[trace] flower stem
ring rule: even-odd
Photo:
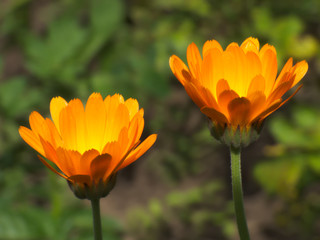
[[[101,223],[100,210],[100,199],[98,198],[96,199],[92,199],[91,202],[93,217],[94,236],[94,240],[100,240],[104,239],[102,237]]]
[[[242,187],[241,172],[241,149],[239,148],[237,149],[232,147],[230,148],[231,156],[231,164],[232,180],[233,198],[235,210],[237,224],[240,237],[241,240],[250,240],[246,219],[244,208],[243,199]]]

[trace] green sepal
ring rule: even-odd
[[[219,141],[226,145],[235,149],[237,149],[248,146],[250,144],[258,139],[260,135],[260,132],[262,128],[261,124],[253,124],[249,126],[230,126],[226,124],[222,125],[211,121],[209,119],[209,126],[211,133],[211,135]]]
[[[91,186],[86,183],[78,183],[67,180],[69,181],[67,181],[70,188],[77,198],[82,199],[86,199],[90,200],[102,198],[107,196],[111,191],[114,187],[116,183],[116,175],[118,174],[112,174],[108,179],[104,181],[101,178],[100,181],[96,183],[92,182]]]

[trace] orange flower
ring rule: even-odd
[[[112,179],[113,186],[116,172],[135,161],[153,145],[157,137],[155,134],[151,135],[139,145],[141,136],[144,126],[144,110],[139,108],[137,100],[130,98],[125,101],[121,95],[117,94],[112,96],[108,96],[103,100],[101,95],[97,93],[93,93],[89,98],[85,108],[79,99],[72,100],[68,103],[61,97],[52,98],[50,105],[51,116],[53,121],[47,118],[45,119],[37,112],[32,112],[29,119],[31,129],[21,126],[19,130],[20,135],[30,146],[57,166],[61,173],[56,170],[41,157],[39,157],[44,164],[53,171],[67,180],[78,192],[79,197],[84,198],[89,198],[87,193],[81,192],[85,185],[86,190],[103,191],[107,188],[112,188],[109,183]]]
[[[190,44],[187,50],[187,59],[189,68],[185,65],[181,59],[174,55],[170,59],[170,67],[172,71],[185,88],[188,94],[205,115],[209,117],[214,125],[221,128],[244,129],[249,129],[253,126],[259,129],[264,119],[270,114],[279,108],[295,94],[299,90],[301,86],[290,97],[283,101],[282,96],[299,82],[307,72],[308,64],[304,61],[299,62],[293,66],[291,57],[287,62],[280,73],[277,78],[277,64],[276,51],[274,47],[267,44],[260,49],[259,42],[257,39],[250,37],[243,42],[240,47],[237,43],[231,43],[224,51],[220,45],[216,40],[211,40],[206,42],[203,47],[201,56],[197,47],[194,43]]]

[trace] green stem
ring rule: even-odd
[[[233,197],[236,217],[239,235],[241,240],[250,240],[250,238],[246,221],[245,210],[244,212],[243,195],[242,190],[241,169],[241,152],[240,147],[238,150],[232,147],[230,148],[231,156],[231,163],[232,181]]]
[[[100,210],[100,199],[98,198],[96,199],[92,199],[91,202],[93,217],[94,236],[94,240],[100,240],[104,239],[102,237],[101,223]]]

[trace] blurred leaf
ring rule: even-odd
[[[296,124],[302,128],[305,129],[313,129],[317,126],[318,120],[319,116],[320,118],[319,112],[318,112],[313,108],[309,106],[296,106],[292,112],[293,117]]]
[[[277,52],[277,59],[281,64],[287,56],[296,51],[291,49],[294,44],[299,41],[298,39],[304,28],[304,25],[300,18],[294,15],[286,15],[279,17],[275,17],[272,13],[269,7],[263,6],[254,9],[251,15],[253,24],[256,31],[258,35],[262,36],[269,40],[269,44],[270,43],[276,46]],[[309,45],[310,47],[309,54],[314,51],[313,46]],[[309,44],[313,44],[309,39]],[[272,29],[272,31],[269,30]]]
[[[157,0],[152,2],[155,7],[167,9],[169,8],[172,9],[184,10],[202,16],[206,16],[210,14],[211,6],[207,0],[191,0],[187,1],[181,0]]]
[[[138,239],[145,240],[149,239],[156,240],[161,240],[165,237],[171,239],[177,239],[175,235],[175,229],[177,225],[181,229],[180,238],[188,240],[198,239],[202,239],[209,234],[211,234],[210,229],[214,228],[216,233],[212,236],[217,236],[217,239],[225,239],[226,235],[230,237],[234,235],[235,226],[231,218],[233,215],[233,205],[225,202],[227,201],[220,202],[221,198],[219,196],[222,186],[220,182],[213,181],[200,186],[195,186],[186,190],[178,191],[174,191],[170,193],[165,197],[165,201],[160,203],[158,200],[151,200],[148,209],[142,208],[136,208],[131,210],[128,215],[129,229],[134,237]],[[218,211],[214,210],[215,206],[219,207]],[[196,226],[191,228],[189,226]]]
[[[258,182],[263,186],[265,190],[272,194],[280,194],[286,197],[292,198],[296,197],[297,191],[297,185],[299,180],[302,175],[304,170],[304,166],[305,166],[301,160],[301,156],[296,156],[286,159],[287,158],[272,160],[274,161],[263,162],[256,166],[254,170],[254,175]]]
[[[1,195],[0,202],[0,239],[35,239],[58,240],[70,239],[71,240],[92,240],[92,215],[91,210],[88,206],[71,195],[66,194],[63,190],[67,189],[66,182],[50,172],[50,181],[43,177],[42,182],[39,175],[27,175],[25,168],[14,167],[12,168],[1,169],[0,180]],[[120,240],[122,233],[122,226],[115,220],[102,215],[102,224],[103,234],[107,239],[116,240]],[[57,207],[50,204],[59,204],[60,211],[56,211]],[[47,196],[54,196],[53,203],[51,198],[48,202]],[[37,182],[33,182],[36,178]]]
[[[319,49],[319,43],[317,40],[317,39],[310,35],[307,35],[307,36],[299,38],[292,38],[292,40],[289,47],[288,48],[288,55],[291,55],[300,59],[310,58],[314,56],[318,53]]]
[[[320,175],[320,155],[318,154],[314,155],[308,156],[308,164],[310,165],[311,169],[312,170],[319,175]]]
[[[85,32],[77,23],[73,17],[59,18],[49,26],[48,32],[48,36],[45,40],[32,35],[26,36],[26,52],[29,58],[27,64],[28,68],[35,74],[42,78],[54,77],[62,74],[64,78],[73,77],[76,72],[80,70],[80,66],[68,66],[68,61],[70,61],[81,48],[85,40]]]
[[[297,128],[294,126],[286,119],[280,116],[279,117],[274,119],[270,124],[270,129],[273,135],[277,140],[279,142],[286,145],[291,146],[308,146],[309,144],[309,140],[308,136],[307,136]]]
[[[182,192],[174,192],[168,195],[166,200],[169,206],[174,207],[184,207],[201,202],[202,198],[202,194],[200,189],[196,188],[191,190]]]
[[[255,27],[258,33],[262,35],[269,35],[270,33],[270,29],[274,27],[272,17],[269,9],[264,7],[261,7],[253,9],[251,13],[254,20]]]
[[[0,4],[2,5],[0,9],[0,21],[7,15],[14,11],[18,8],[32,0],[17,0],[13,1],[8,1]]]
[[[268,148],[269,160],[258,164],[255,168],[255,176],[264,189],[270,193],[274,193],[279,194],[286,199],[292,200],[299,193],[319,178],[320,168],[319,154],[320,140],[320,128],[318,123],[320,119],[320,111],[310,106],[299,105],[294,107],[290,118],[285,118],[279,115],[271,121],[270,129],[276,140],[279,144]]]
[[[150,211],[153,215],[157,217],[161,217],[163,215],[163,211],[162,207],[160,203],[157,199],[154,199],[150,201],[149,206]]]
[[[4,64],[3,59],[0,55],[0,78],[3,72],[3,70]]]
[[[79,74],[85,71],[85,67],[106,43],[108,39],[112,37],[112,33],[117,29],[123,18],[123,7],[121,1],[113,0],[109,1],[95,0],[90,2],[90,11],[89,15],[90,24],[85,27],[80,25],[77,20],[78,16],[74,13],[68,15],[68,12],[59,18],[50,23],[46,37],[39,37],[32,34],[27,34],[25,39],[26,53],[28,57],[27,65],[30,71],[39,77],[43,81],[50,81],[54,79],[64,85],[69,87],[73,87],[77,80],[76,79]]]
[[[79,58],[76,60],[78,64],[87,64],[88,62],[106,42],[118,28],[124,17],[124,13],[122,1],[118,0],[110,0],[106,1],[102,0],[92,0],[90,6],[90,19],[92,24],[90,29],[88,38],[85,44],[81,50],[81,54],[79,54]]]
[[[23,77],[17,77],[6,81],[0,84],[0,106],[4,114],[8,117],[15,117],[20,116],[29,112],[32,106],[39,102],[42,96],[40,92],[34,89],[30,89],[27,83],[27,80]]]

